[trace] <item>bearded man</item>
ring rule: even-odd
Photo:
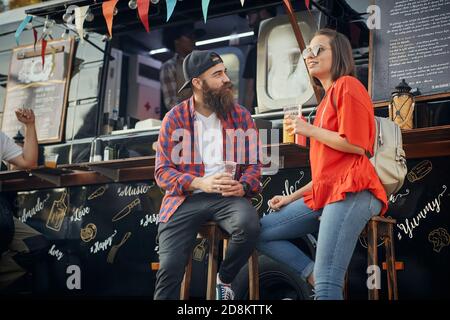
[[[159,213],[160,222],[158,229],[159,256],[160,266],[157,275],[154,299],[178,299],[184,270],[194,246],[198,230],[206,221],[216,221],[220,227],[231,235],[225,259],[221,263],[217,277],[216,296],[218,300],[233,299],[234,294],[231,288],[231,282],[246,262],[253,251],[259,234],[259,217],[249,199],[261,191],[260,177],[261,167],[258,157],[259,144],[255,125],[247,109],[235,103],[233,96],[233,88],[222,60],[218,54],[211,51],[194,51],[183,60],[183,71],[186,82],[180,90],[191,87],[193,91],[193,95],[170,110],[163,119],[157,144],[155,178],[158,185],[166,191]],[[224,172],[224,160],[237,164],[234,174]],[[243,162],[241,155],[245,155]]]

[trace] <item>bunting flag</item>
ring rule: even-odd
[[[310,8],[311,1],[309,0],[305,0],[305,5],[307,8],[309,14],[313,20],[315,20],[314,16],[313,16],[311,11]]]
[[[37,30],[33,27],[32,29],[34,38],[34,51],[36,51],[36,46],[38,39],[38,34]]]
[[[207,19],[209,3],[210,3],[210,0],[202,0],[202,8],[204,20],[204,23],[206,23]]]
[[[167,16],[166,22],[168,22],[173,12],[177,2],[177,0],[166,0]]]
[[[78,34],[80,38],[80,42],[83,43],[84,41],[84,29],[83,27],[87,12],[89,8],[89,5],[81,7],[79,7],[75,8],[74,12],[75,18],[75,26]]]
[[[110,37],[112,37],[112,27],[114,8],[115,8],[118,1],[119,0],[110,0],[102,3],[102,9],[103,15],[106,21],[107,26]]]
[[[45,56],[47,44],[47,39],[46,41],[44,37],[41,41],[41,51],[42,65],[42,69],[44,69],[45,60]]]
[[[113,17],[114,10],[117,4],[118,0],[110,0],[102,2],[102,10],[107,26],[110,37],[112,37],[112,31]],[[136,0],[139,17],[147,32],[149,32],[149,28],[148,13],[150,5],[150,0]],[[75,9],[75,23],[78,33],[80,36],[81,41],[83,41],[83,27],[85,16],[89,6],[80,7]],[[172,15],[177,4],[177,0],[166,0],[166,22],[168,22]],[[20,34],[31,20],[31,16],[27,16],[16,31],[16,39],[17,45]],[[210,0],[202,0],[202,10],[205,24],[207,21],[208,11]],[[294,11],[292,5],[289,0],[282,0],[289,13],[293,13]],[[305,0],[305,5],[308,10],[310,10],[311,0]],[[242,8],[245,4],[245,0],[240,0]]]
[[[150,0],[137,0],[137,4],[139,17],[141,21],[145,28],[146,32],[149,32],[149,28],[148,13],[150,4]]]
[[[32,20],[32,16],[28,15],[27,15],[21,23],[15,33],[15,39],[18,46],[19,44],[19,39],[21,34],[26,27],[28,23],[30,23]]]

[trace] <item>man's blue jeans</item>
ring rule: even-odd
[[[315,285],[315,299],[324,299],[339,300],[343,298],[343,287],[345,274],[349,264],[359,236],[365,226],[371,217],[379,214],[383,204],[368,191],[362,191],[357,193],[347,193],[345,200],[326,205],[323,209],[315,211],[305,205],[303,199],[295,201],[284,207],[280,211],[264,216],[261,220],[261,233],[257,247],[260,252],[276,260],[289,266],[295,270],[305,279],[314,271]],[[289,241],[319,230],[315,262],[295,245]]]

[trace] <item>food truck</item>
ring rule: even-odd
[[[373,101],[376,115],[388,117],[396,87],[404,78],[412,89],[407,92],[415,102],[410,108],[411,128],[402,131],[408,169],[407,179],[400,191],[390,197],[388,215],[397,221],[394,230],[399,299],[448,298],[450,251],[449,219],[450,201],[450,84],[448,78],[450,59],[448,32],[450,27],[442,21],[450,17],[450,4],[427,1],[422,13],[421,28],[410,24],[419,11],[401,1],[370,0],[290,1],[293,12],[289,17],[286,1],[230,0],[211,1],[206,15],[199,1],[176,1],[172,12],[168,1],[151,1],[147,15],[150,29],[147,33],[135,1],[118,1],[109,18],[104,15],[102,0],[51,0],[0,13],[0,112],[3,132],[14,138],[22,129],[12,113],[19,106],[32,107],[35,113],[39,143],[39,167],[32,170],[5,170],[0,173],[1,194],[11,200],[15,217],[47,236],[51,243],[48,253],[49,294],[69,296],[153,296],[156,270],[151,266],[158,262],[156,235],[159,209],[164,193],[154,181],[155,151],[153,145],[157,140],[164,108],[159,75],[162,64],[174,55],[163,45],[163,37],[168,28],[177,28],[189,23],[205,32],[196,42],[197,49],[212,49],[222,56],[235,89],[235,99],[243,105],[248,88],[243,73],[247,63],[255,62],[256,103],[252,115],[257,127],[273,133],[265,143],[266,148],[277,147],[276,168],[263,168],[263,192],[251,200],[260,215],[273,214],[266,202],[276,194],[290,194],[310,181],[308,144],[283,141],[283,107],[302,105],[301,114],[310,121],[315,118],[315,108],[323,96],[312,84],[301,54],[301,41],[307,44],[319,28],[332,27],[348,36],[352,45],[358,79],[366,86]],[[293,270],[261,254],[259,258],[260,299],[310,299],[307,284]],[[347,299],[367,299],[367,241],[361,235],[348,270]],[[206,288],[207,243],[198,241],[196,248],[205,254],[194,256],[191,297],[204,297]],[[276,16],[261,21],[258,30],[251,30],[245,15],[266,8],[275,8]],[[238,299],[248,299],[248,268],[243,268],[233,283]],[[291,241],[314,257],[317,239],[316,233]],[[380,258],[382,277],[380,292],[383,299],[387,298],[386,275]],[[49,154],[58,154],[56,169],[43,165]],[[26,277],[23,287],[14,288],[31,294]],[[301,35],[292,26],[292,16],[296,19]],[[256,59],[248,53],[256,47]],[[80,275],[79,281],[72,281],[74,273]],[[17,35],[23,20],[25,28]]]

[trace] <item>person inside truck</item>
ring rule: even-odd
[[[257,60],[257,42],[260,24],[263,20],[271,18],[276,16],[277,12],[277,8],[274,6],[270,6],[272,7],[262,8],[258,10],[251,11],[246,14],[247,21],[250,28],[253,30],[255,42],[252,44],[250,49],[247,55],[243,75],[243,77],[246,81],[246,93],[245,97],[244,106],[252,113],[254,113],[254,109],[257,105],[256,86]]]
[[[48,240],[40,233],[14,217],[10,202],[4,193],[0,197],[0,293],[11,292],[22,289],[22,283],[19,279],[24,279],[27,274],[32,274],[33,291],[42,293],[48,289],[47,275],[47,271],[44,266],[49,244]],[[38,154],[38,146],[35,125],[35,117],[33,111],[29,109],[18,109],[16,112],[16,117],[25,127],[25,138],[23,148],[16,145],[12,139],[2,132],[0,132],[0,160],[8,162],[18,168],[27,169],[32,168],[37,166]]]
[[[314,123],[310,124],[299,118],[284,120],[294,133],[310,137],[310,157],[312,181],[290,195],[279,195],[272,198],[269,203],[270,207],[278,212],[262,217],[261,222],[261,234],[257,247],[259,251],[293,268],[306,281],[314,287],[315,299],[343,299],[344,278],[360,233],[372,216],[385,213],[387,209],[387,198],[386,193],[366,153],[372,154],[375,136],[375,122],[372,102],[365,88],[355,77],[355,69],[350,42],[344,35],[330,29],[323,29],[318,31],[302,54],[314,82],[324,90],[325,94],[317,108]],[[318,236],[315,262],[290,241],[288,241],[317,231]]]
[[[157,273],[154,299],[179,299],[180,288],[186,264],[194,246],[198,230],[206,221],[214,220],[231,236],[225,258],[222,262],[217,277],[216,296],[218,300],[231,300],[235,297],[230,284],[254,250],[259,232],[259,218],[255,208],[251,205],[250,198],[261,191],[260,176],[260,163],[257,158],[258,147],[257,130],[248,110],[234,102],[233,86],[228,76],[222,59],[218,54],[211,51],[194,51],[185,58],[183,65],[184,75],[186,81],[182,88],[191,87],[193,91],[193,96],[179,104],[167,113],[161,125],[156,151],[155,178],[158,185],[166,191],[159,213],[160,221],[158,228],[159,252],[160,267]],[[237,129],[244,133],[255,133],[254,139],[250,138],[242,145],[226,142]],[[226,173],[223,161],[239,154],[245,154],[244,162],[230,162],[232,170]],[[179,141],[174,141],[174,135],[183,138],[181,145]]]
[[[188,54],[192,52],[195,46],[195,40],[205,34],[205,31],[201,29],[194,29],[193,23],[175,27],[170,27],[164,30],[163,37],[163,43],[165,47],[174,52],[174,56],[161,65],[160,74],[160,79],[163,101],[165,109],[164,114],[173,107],[193,94],[189,88],[180,92],[179,91],[184,82],[183,71],[182,66],[183,60]]]

